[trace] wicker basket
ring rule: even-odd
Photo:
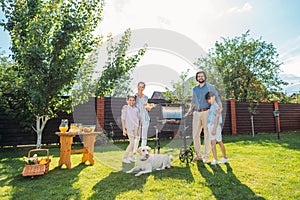
[[[30,158],[32,152],[38,152],[45,151],[47,155],[47,162],[44,164],[37,164],[29,165],[27,163],[23,169],[22,175],[25,176],[30,176],[43,175],[47,173],[49,169],[49,167],[51,160],[49,158],[49,150],[47,149],[33,149],[28,152],[28,158]]]

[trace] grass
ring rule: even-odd
[[[33,177],[22,177],[21,175],[24,164],[22,157],[27,155],[28,151],[23,149],[13,150],[1,150],[0,157],[0,199],[77,199],[176,199],[283,199],[300,199],[300,156],[300,133],[281,133],[281,140],[277,140],[275,134],[258,134],[253,137],[248,135],[228,136],[222,137],[230,160],[229,164],[213,166],[200,162],[187,164],[180,162],[178,158],[179,150],[183,143],[181,139],[162,141],[161,153],[173,154],[174,158],[173,168],[136,177],[132,174],[126,174],[125,171],[131,168],[133,164],[122,164],[121,159],[127,144],[121,143],[104,146],[96,146],[94,156],[96,163],[92,166],[80,164],[82,154],[72,154],[72,169],[57,168],[59,157],[59,148],[50,148],[51,160],[50,169],[47,175]],[[153,146],[153,142],[149,140],[148,145]],[[219,148],[217,154],[221,156]]]

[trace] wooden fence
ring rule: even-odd
[[[88,102],[82,105],[77,106],[72,114],[59,113],[57,118],[49,120],[44,129],[42,137],[42,144],[59,144],[59,137],[54,133],[59,131],[58,127],[62,119],[68,119],[69,123],[76,122],[81,122],[85,124],[96,124],[96,105],[95,98],[90,98]],[[24,131],[23,129],[16,120],[12,119],[7,115],[0,111],[0,147],[10,146],[25,145],[31,145],[36,144],[37,137],[35,132],[31,131]],[[80,137],[74,137],[74,142],[81,142]]]
[[[101,99],[90,98],[89,101],[85,104],[77,106],[72,114],[60,113],[58,118],[49,120],[44,130],[42,141],[43,144],[59,144],[59,137],[54,134],[58,129],[61,119],[65,118],[69,119],[69,122],[81,122],[84,124],[95,124],[105,130],[114,132],[113,139],[126,139],[122,135],[120,118],[122,106],[126,104],[125,98],[105,98]],[[233,100],[223,101],[223,121],[224,121],[222,134],[226,135],[245,134],[251,134],[251,124],[250,115],[248,111],[249,103],[240,102],[236,102]],[[25,132],[20,126],[18,122],[0,111],[0,147],[32,144],[36,144],[36,134],[33,132]],[[279,104],[280,116],[280,129],[282,132],[291,131],[300,131],[300,104]],[[273,114],[274,107],[274,103],[260,103],[257,110],[258,111],[256,115],[254,115],[254,129],[256,133],[263,132],[276,132],[276,126]],[[161,112],[159,106],[149,112],[151,120],[147,137],[154,137],[155,131],[156,119],[161,117]],[[173,137],[179,130],[180,124],[177,125],[178,130],[171,124],[166,124],[162,131],[161,137]],[[186,123],[189,128],[187,130],[187,134],[191,136],[192,122],[192,117],[188,117]],[[151,99],[148,101],[158,104],[166,102],[163,100]],[[75,136],[74,141],[80,142],[80,138],[76,137]]]

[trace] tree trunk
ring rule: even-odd
[[[36,148],[39,149],[41,148],[42,136],[42,130],[37,130],[37,139]]]
[[[37,134],[37,139],[36,148],[39,149],[41,148],[42,138],[42,136],[43,130],[47,122],[50,118],[47,116],[37,116],[36,119],[36,126],[37,127],[33,128]]]
[[[252,131],[252,135],[254,138],[254,117],[255,116],[251,115],[251,119]]]

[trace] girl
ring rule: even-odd
[[[140,122],[139,111],[137,107],[135,106],[136,96],[134,95],[127,95],[127,105],[123,106],[121,113],[122,127],[124,136],[128,136],[129,140],[129,144],[127,148],[123,157],[123,162],[126,163],[135,162],[135,151],[136,151],[139,139],[140,131]]]

